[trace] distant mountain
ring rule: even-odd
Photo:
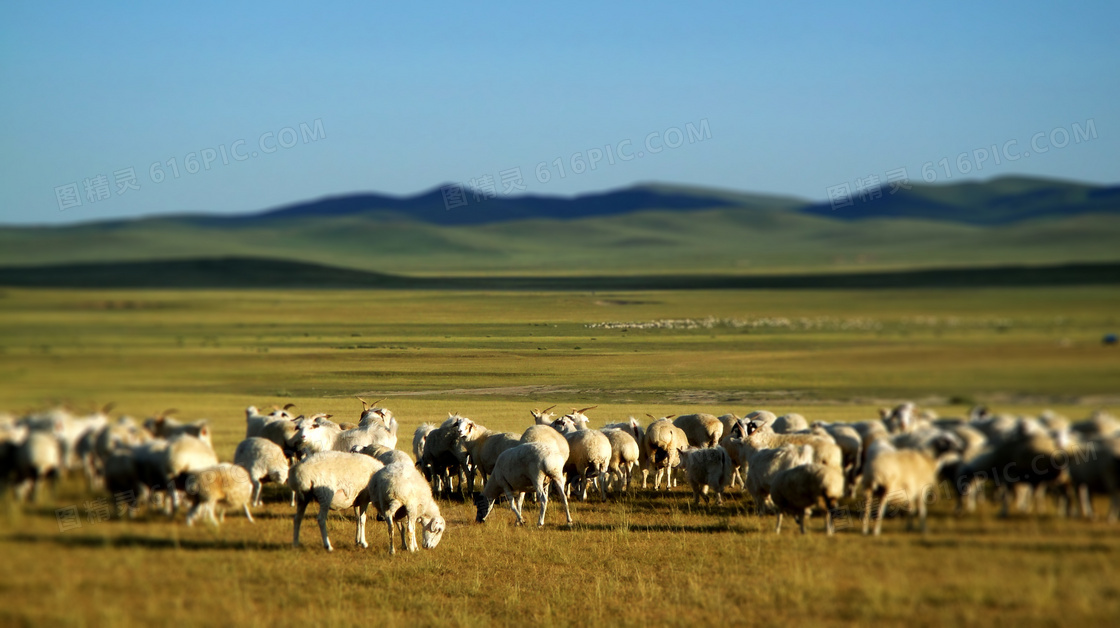
[[[0,266],[15,268],[49,264],[139,262],[240,257],[291,261],[394,274],[481,274],[743,273],[840,271],[923,267],[1120,261],[1120,192],[1119,188],[1022,178],[1004,178],[987,182],[910,188],[837,209],[792,198],[695,187],[655,184],[569,198],[532,196],[467,199],[467,206],[447,209],[440,189],[407,198],[370,194],[332,197],[241,216],[179,215],[46,227],[0,227]]]
[[[912,185],[910,190],[898,189],[893,194],[885,184],[879,191],[880,197],[861,199],[858,193],[851,195],[851,205],[836,208],[832,202],[812,204],[799,210],[804,213],[842,220],[861,220],[871,218],[908,218],[982,225],[1007,224],[1040,218],[1066,217],[1094,213],[1120,213],[1120,186],[1105,187],[1076,183],[1024,177],[1003,177],[984,182],[970,182],[947,185]]]

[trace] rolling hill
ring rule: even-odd
[[[526,197],[493,198],[448,211],[438,190],[409,198],[363,195],[328,198],[240,216],[185,215],[86,223],[59,227],[0,227],[0,267],[26,267],[52,264],[240,257],[284,260],[373,272],[420,275],[523,275],[693,273],[780,273],[1120,261],[1120,197],[1114,188],[1032,179],[1007,179],[947,186],[921,186],[837,211],[796,199],[681,186],[652,185],[570,198]]]

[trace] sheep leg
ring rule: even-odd
[[[355,506],[355,513],[357,518],[356,535],[356,545],[363,548],[367,548],[368,544],[365,537],[365,529],[367,516],[368,504],[364,504],[360,506]]]
[[[834,525],[831,508],[827,508],[825,512],[826,534],[830,537],[834,535]]]
[[[408,546],[409,551],[414,553],[419,549],[417,544],[415,527],[416,517],[409,513],[407,515]]]
[[[811,515],[810,509],[806,508],[796,519],[799,524],[801,534],[806,534],[806,527],[807,521]]]
[[[518,499],[511,489],[507,488],[505,492],[506,496],[511,508],[516,516],[516,524],[521,525],[524,523],[521,511],[518,505]]]
[[[247,504],[243,506],[243,508],[245,515],[250,523],[256,523],[253,519],[248,505]]]
[[[400,507],[400,503],[394,500],[387,505],[381,512],[385,520],[388,532],[389,552],[391,555],[395,554],[394,533],[394,519],[397,511]]]
[[[569,504],[565,493],[564,492],[564,480],[562,475],[552,478],[555,483],[556,489],[560,496],[564,507],[567,524],[570,526],[573,521],[570,513]],[[543,508],[542,511],[542,517],[541,522],[543,525]]]
[[[293,518],[294,531],[293,532],[293,547],[299,547],[299,538],[301,525],[305,512],[310,500],[306,498],[306,496],[301,495],[296,505],[296,509]]]
[[[521,491],[518,495],[518,510],[523,511],[524,500],[526,493]]]
[[[927,494],[929,490],[928,488],[919,495],[919,501],[917,505],[918,509],[918,513],[920,530],[923,535],[926,535],[928,531],[927,520],[928,503]]]
[[[881,535],[881,528],[885,513],[887,502],[885,493],[880,498],[880,502],[875,526],[874,533],[875,537]]]
[[[780,509],[777,514],[776,521],[775,533],[780,534],[781,527],[783,519],[783,514]]]
[[[1090,492],[1087,484],[1081,484],[1078,488],[1081,514],[1083,519],[1093,519],[1093,514]]]
[[[296,493],[294,489],[292,491],[290,506],[295,508],[296,504]]]
[[[262,484],[257,478],[251,478],[252,490],[252,494],[250,502],[255,508],[261,505],[260,495],[262,486]]]

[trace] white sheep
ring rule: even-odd
[[[295,441],[298,451],[305,455],[335,450],[335,445],[343,430],[339,425],[329,420],[332,415],[319,413],[310,417],[299,417],[295,420],[296,430]]]
[[[773,430],[777,433],[791,433],[804,431],[809,429],[809,425],[805,417],[797,413],[789,413],[776,418],[772,425]]]
[[[258,506],[262,504],[261,498],[262,482],[266,481],[281,484],[286,484],[289,471],[289,463],[281,448],[274,443],[266,439],[258,437],[249,437],[238,444],[234,456],[234,464],[239,465],[247,471],[252,485],[251,506]],[[291,499],[294,506],[294,492]]]
[[[570,448],[567,439],[558,431],[549,425],[533,425],[526,429],[523,433],[520,440],[521,443],[542,443],[553,447],[561,456],[566,463],[570,455]]]
[[[718,446],[714,447],[688,448],[680,450],[681,467],[686,471],[686,476],[693,491],[696,505],[699,505],[702,495],[706,503],[710,503],[709,489],[715,492],[717,506],[722,504],[722,494],[732,477],[733,469],[731,460],[725,448]]]
[[[369,406],[363,399],[357,398],[364,404],[358,427],[340,432],[336,437],[332,449],[339,451],[352,451],[355,447],[359,448],[374,444],[383,446],[391,449],[396,447],[398,424],[391,411],[385,408]]]
[[[674,467],[678,466],[680,461],[679,452],[689,445],[685,432],[676,426],[667,417],[656,420],[647,427],[645,434],[646,447],[649,453],[651,467],[655,470],[654,483],[654,490],[658,489],[663,475],[666,481],[666,489],[671,488],[672,479],[671,474]]]
[[[41,484],[45,481],[50,482],[54,487],[62,470],[62,448],[61,441],[53,430],[31,429],[16,451],[17,499],[24,500],[38,501]]]
[[[637,441],[629,430],[603,427],[600,431],[607,437],[611,447],[611,456],[608,468],[608,477],[612,480],[618,479],[614,484],[616,490],[628,491],[632,477],[634,468],[639,464],[640,456],[640,448]]]
[[[829,436],[841,450],[843,467],[845,474],[845,482],[847,486],[854,486],[855,480],[859,474],[862,461],[862,438],[860,434],[855,428],[848,424],[815,422],[810,429],[810,433],[821,436]]]
[[[462,462],[466,457],[466,451],[460,439],[469,419],[450,412],[448,418],[437,428],[431,431],[426,437],[423,451],[419,460],[422,468],[427,470],[431,475],[430,481],[437,494],[441,494],[445,498],[450,498],[452,492],[451,479],[452,473],[459,478],[459,493],[465,492],[467,471]]]
[[[746,424],[748,434],[742,441],[751,449],[756,450],[774,448],[787,443],[796,445],[805,444],[810,445],[814,451],[814,461],[843,469],[843,457],[841,449],[830,436],[826,436],[810,434],[777,434],[770,425],[753,420]]]
[[[421,471],[426,478],[431,478],[430,464],[427,463],[422,459],[426,444],[427,437],[438,427],[431,423],[424,423],[417,427],[414,433],[413,442],[413,455]]]
[[[194,497],[195,503],[188,512],[186,518],[187,525],[191,525],[201,514],[206,514],[208,521],[213,525],[218,525],[218,521],[215,517],[215,510],[220,508],[220,516],[223,522],[226,508],[242,508],[249,522],[253,522],[249,507],[254,487],[247,470],[240,466],[228,463],[223,463],[210,467],[190,472],[186,484],[188,493]]]
[[[493,470],[499,455],[506,450],[520,444],[520,436],[513,433],[504,433],[494,432],[466,418],[459,435],[460,447],[464,449],[469,460],[469,467],[478,471],[484,484]],[[473,476],[470,483],[473,491]]]
[[[844,494],[844,478],[841,470],[833,466],[811,463],[799,465],[776,474],[771,484],[771,497],[777,509],[777,520],[775,533],[780,533],[783,513],[792,514],[799,525],[802,534],[806,534],[806,524],[811,515],[812,508],[818,506],[824,509],[826,520],[826,532],[831,537],[834,532],[832,512]]]
[[[938,461],[928,452],[910,449],[897,449],[883,438],[872,443],[867,456],[858,492],[864,496],[863,533],[868,535],[873,505],[878,504],[877,518],[874,530],[875,536],[879,536],[887,503],[902,505],[907,509],[907,529],[912,528],[913,513],[917,511],[922,533],[926,532],[926,517],[927,497],[937,483]]]
[[[723,433],[723,423],[715,415],[700,413],[678,416],[673,421],[674,425],[684,431],[689,445],[693,447],[714,447],[718,445]]]
[[[569,456],[564,468],[569,475],[569,486],[573,477],[577,478],[576,488],[579,501],[586,501],[588,482],[597,479],[605,479],[610,463],[612,452],[610,441],[602,432],[579,427],[569,415],[553,421],[552,426],[562,433],[569,443]],[[598,482],[602,499],[606,501],[606,481]]]
[[[541,410],[535,408],[530,411],[536,425],[551,425],[553,414],[549,411],[557,406],[553,405],[548,408]]]
[[[384,467],[381,462],[369,456],[349,452],[325,451],[310,455],[292,468],[287,482],[296,494],[296,509],[293,519],[293,546],[298,548],[300,530],[305,511],[311,500],[319,504],[318,522],[324,547],[329,552],[333,550],[327,531],[327,517],[330,510],[354,508],[357,519],[355,542],[360,547],[368,547],[365,537],[366,512],[370,502],[369,483],[374,473]]]
[[[778,447],[755,450],[748,447],[739,439],[733,439],[728,447],[738,447],[741,452],[741,457],[748,460],[748,469],[745,480],[745,488],[752,498],[758,515],[764,515],[769,498],[773,478],[780,472],[802,464],[810,463],[813,459],[813,449],[808,445],[785,444]]]
[[[522,507],[525,491],[534,490],[540,505],[538,526],[543,526],[548,502],[548,486],[550,481],[562,501],[568,525],[573,524],[565,491],[564,461],[557,449],[547,443],[531,442],[521,444],[502,453],[499,457],[493,473],[481,492],[475,499],[477,510],[476,519],[478,523],[483,523],[500,497],[505,495],[517,519],[517,525],[523,524]]]
[[[369,445],[360,449],[351,450],[356,453],[360,453],[375,458],[387,466],[394,463],[402,463],[416,466],[414,460],[409,456],[407,452],[378,445]]]
[[[609,429],[618,429],[628,433],[633,437],[638,446],[638,458],[637,463],[642,473],[644,487],[650,469],[648,452],[645,441],[645,430],[632,415],[627,422],[614,423],[605,425],[601,430],[605,431]]]
[[[218,459],[210,444],[209,428],[203,426],[200,436],[194,436],[187,432],[182,432],[167,441],[167,447],[162,451],[158,461],[163,477],[162,485],[167,491],[171,501],[170,506],[172,516],[178,512],[179,505],[178,490],[185,489],[186,473],[218,465]]]
[[[418,550],[414,525],[419,522],[423,533],[423,548],[432,549],[438,545],[446,528],[446,524],[432,495],[430,486],[412,464],[399,462],[387,465],[373,474],[368,485],[369,496],[388,527],[389,552],[394,555],[393,525],[396,521],[400,531],[402,548],[407,548],[411,553]]]

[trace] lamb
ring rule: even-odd
[[[796,466],[776,474],[771,485],[771,496],[778,510],[775,533],[780,533],[783,514],[788,513],[794,516],[799,525],[802,534],[806,534],[806,525],[814,506],[821,506],[825,511],[827,535],[831,536],[835,533],[831,514],[844,494],[844,478],[841,470],[832,466],[811,463]]]
[[[814,450],[814,462],[834,466],[839,469],[843,469],[843,460],[842,453],[838,445],[829,437],[810,434],[777,434],[770,425],[760,424],[753,420],[746,424],[748,433],[743,443],[752,450],[758,450],[777,447],[785,443],[798,444],[806,444],[812,446]]]
[[[256,507],[262,505],[261,496],[262,482],[267,481],[286,485],[289,471],[289,463],[281,448],[274,443],[266,439],[258,437],[245,438],[237,447],[234,456],[234,464],[244,468],[248,474],[252,486],[251,505]],[[291,499],[294,507],[294,492]]]
[[[686,470],[688,481],[693,491],[696,505],[698,505],[702,495],[706,503],[710,503],[709,488],[715,492],[717,505],[722,506],[722,493],[731,479],[733,471],[731,459],[724,447],[717,446],[709,448],[687,448],[680,451],[681,467]]]
[[[696,414],[682,415],[673,420],[673,425],[683,430],[690,446],[695,447],[714,447],[718,445],[723,433],[723,424],[714,414]]]
[[[296,494],[296,509],[293,519],[293,546],[298,548],[300,530],[305,511],[311,500],[319,504],[318,522],[324,547],[329,552],[333,550],[327,531],[327,519],[329,510],[354,508],[357,519],[355,542],[360,547],[368,547],[365,537],[366,512],[370,501],[369,484],[373,475],[385,465],[371,457],[355,453],[332,451],[313,453],[293,467],[289,473],[288,484]]]
[[[638,465],[640,457],[640,448],[637,441],[629,431],[616,428],[604,428],[600,430],[607,437],[611,447],[611,457],[608,467],[608,479],[618,479],[614,486],[617,491],[619,486],[624,491],[628,492],[634,468]]]
[[[745,481],[745,488],[752,498],[758,515],[763,515],[769,502],[773,478],[780,472],[813,461],[813,448],[808,445],[785,444],[778,447],[758,450],[749,450],[742,442],[737,439],[732,441],[732,445],[737,445],[743,450],[742,457],[748,459],[749,465]]]
[[[247,470],[240,466],[228,463],[222,463],[211,467],[190,472],[186,485],[188,492],[195,497],[195,503],[187,513],[186,522],[189,527],[200,516],[205,513],[209,522],[213,525],[219,525],[214,513],[220,507],[220,517],[224,521],[225,508],[242,508],[249,522],[253,522],[249,507],[254,487]]]
[[[491,511],[495,502],[504,494],[508,500],[519,525],[523,524],[522,507],[525,490],[535,490],[540,506],[538,526],[543,526],[548,502],[548,482],[552,483],[564,506],[568,525],[573,524],[565,490],[564,459],[555,448],[546,443],[531,442],[521,444],[502,453],[499,457],[493,473],[480,494],[476,496],[477,522],[483,523]]]
[[[406,547],[410,553],[418,550],[414,525],[419,522],[423,535],[423,548],[432,549],[438,545],[446,528],[446,524],[434,499],[429,485],[421,474],[411,464],[399,462],[387,465],[373,474],[368,485],[369,497],[388,526],[389,554],[396,554],[393,538],[393,525],[396,520],[400,532],[402,549]]]
[[[777,433],[789,433],[802,432],[809,429],[809,425],[806,419],[802,415],[795,413],[789,413],[776,418],[772,425],[773,430]]]
[[[600,431],[577,427],[570,416],[565,416],[553,422],[552,426],[563,434],[569,444],[569,455],[564,469],[570,478],[577,478],[577,494],[581,502],[587,500],[587,486],[590,481],[597,478],[604,480],[610,464],[612,450],[608,437]],[[606,481],[598,481],[602,500],[606,501]]]
[[[671,470],[680,463],[679,452],[688,445],[687,437],[684,431],[677,427],[666,417],[655,421],[648,426],[645,435],[646,446],[650,456],[651,467],[655,470],[654,483],[655,491],[659,488],[661,479],[664,474],[667,489],[671,487]]]
[[[898,449],[882,438],[871,445],[859,487],[860,494],[864,495],[863,534],[867,536],[874,502],[879,504],[874,532],[875,536],[880,536],[883,517],[888,503],[902,504],[907,510],[907,530],[912,529],[913,512],[917,512],[922,533],[927,531],[926,517],[927,497],[936,485],[939,462],[931,453],[912,449]]]

